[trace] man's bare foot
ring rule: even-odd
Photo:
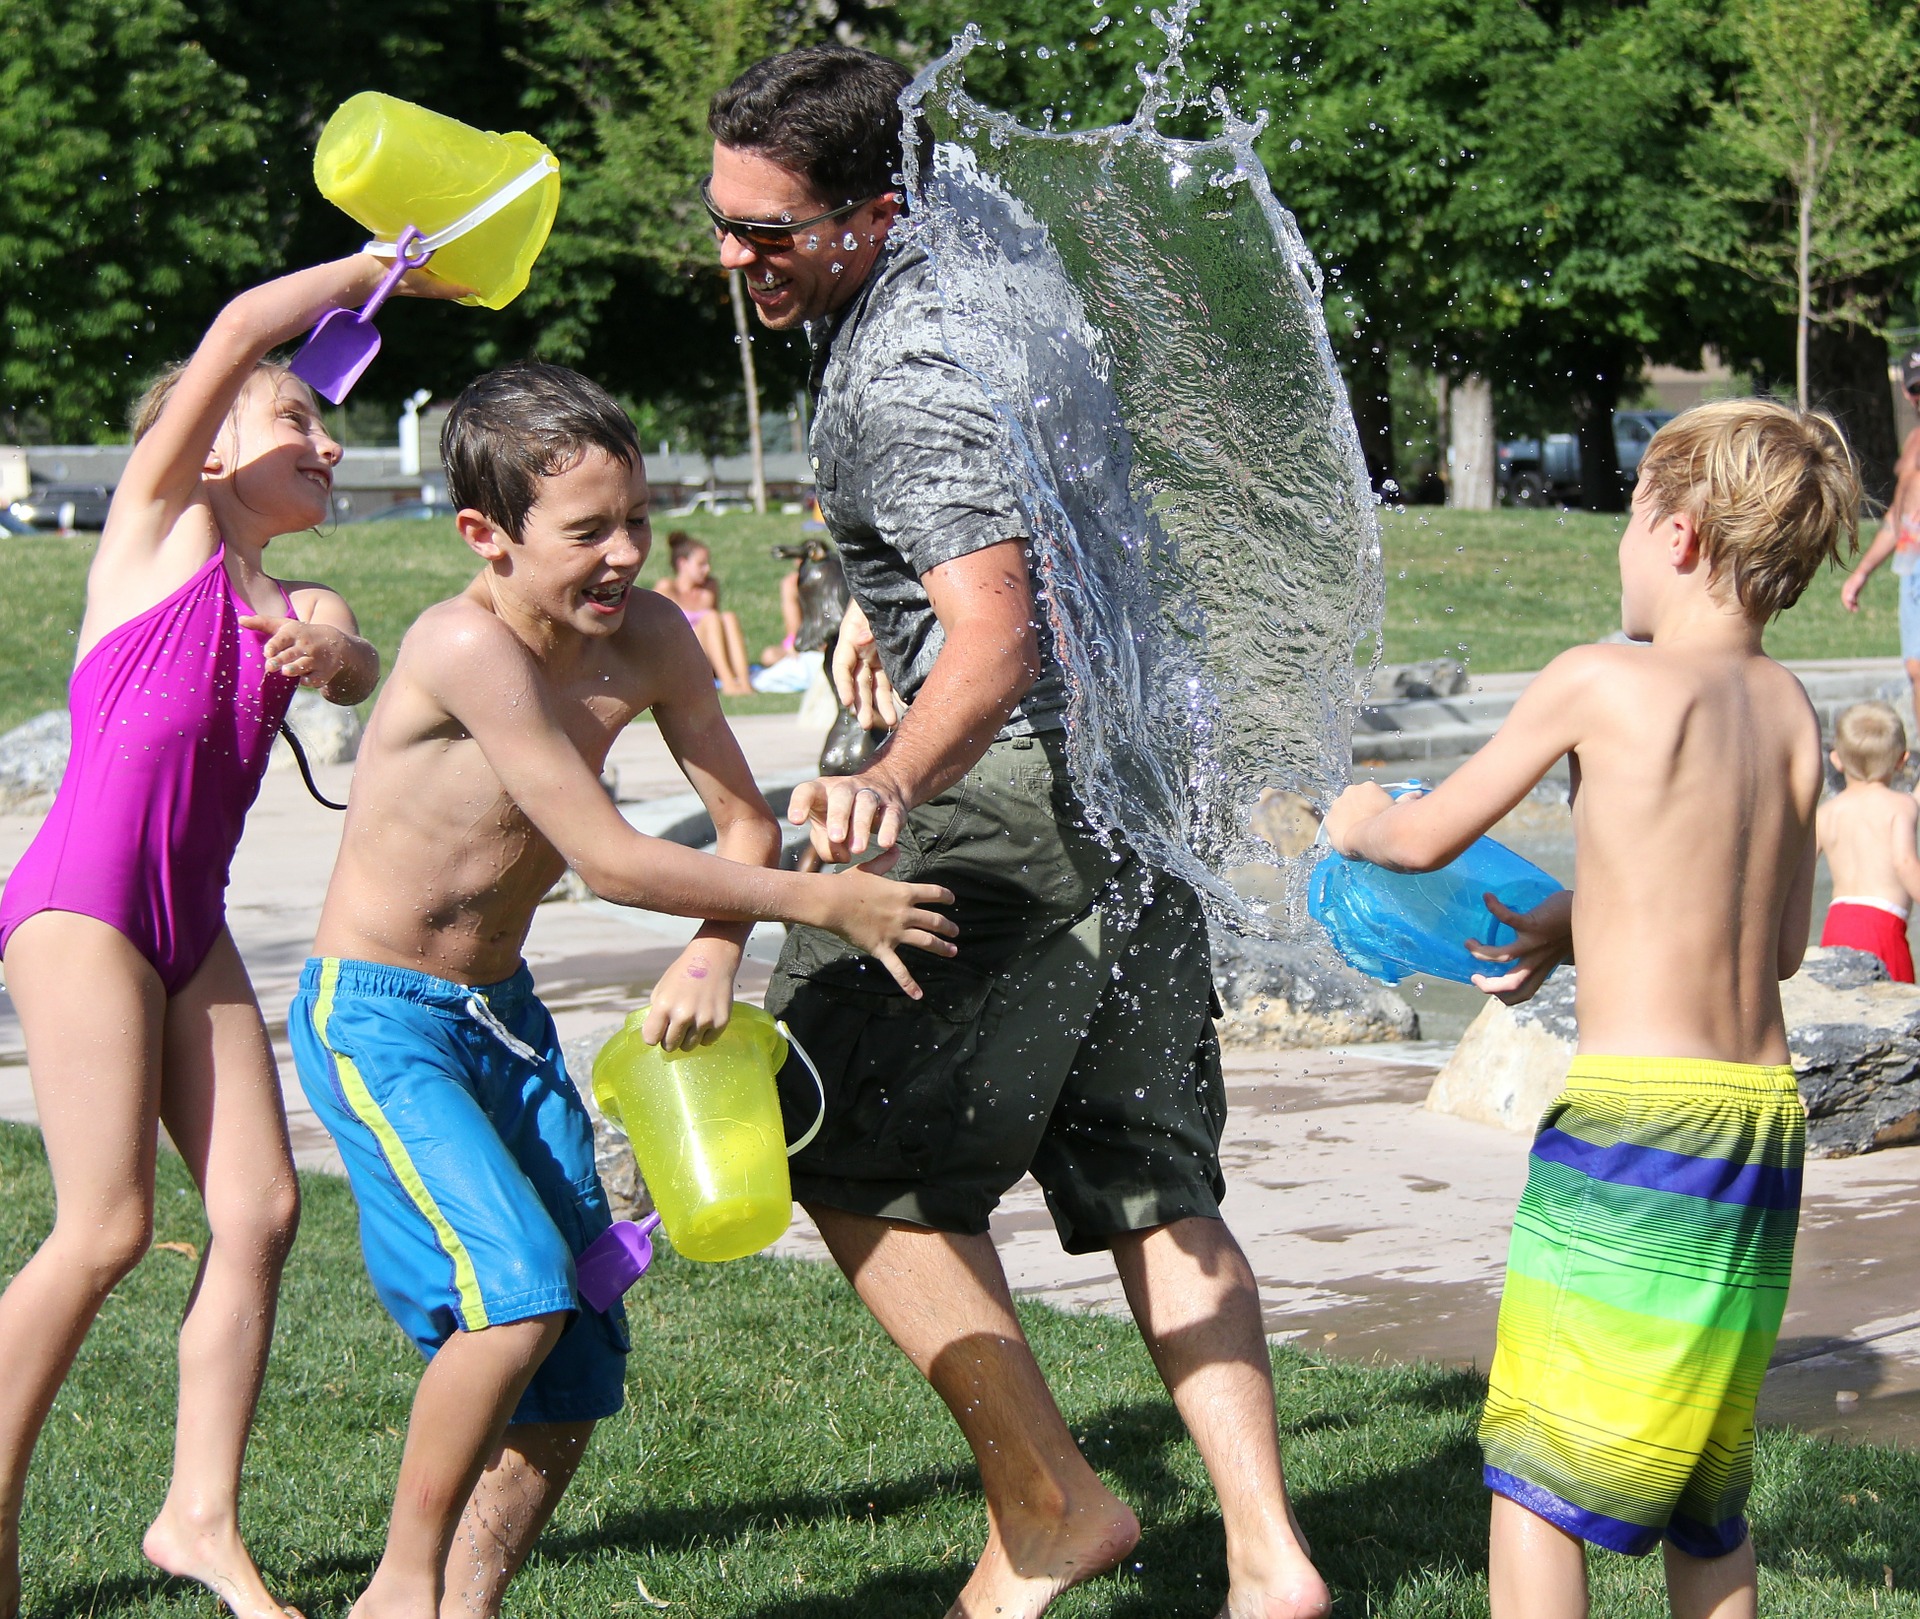
[[[1230,1596],[1216,1619],[1324,1619],[1332,1610],[1331,1594],[1311,1560],[1311,1550],[1290,1502],[1286,1506],[1286,1526],[1279,1540],[1257,1565],[1229,1560]]]
[[[229,1608],[237,1619],[302,1619],[298,1612],[274,1601],[233,1523],[194,1525],[168,1503],[145,1535],[142,1550],[149,1561],[167,1573],[198,1582]],[[0,1609],[0,1619],[11,1610]]]
[[[1057,1596],[1077,1584],[1114,1568],[1133,1548],[1141,1535],[1137,1518],[1126,1504],[1101,1488],[1098,1495],[1077,1506],[1056,1513],[1023,1515],[993,1527],[978,1564],[945,1619],[1038,1619]]]

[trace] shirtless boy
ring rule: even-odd
[[[1836,720],[1832,762],[1846,777],[1845,788],[1821,805],[1816,823],[1819,848],[1828,860],[1834,895],[1825,920],[1820,943],[1867,951],[1879,957],[1895,982],[1914,983],[1914,967],[1907,937],[1907,921],[1913,901],[1920,896],[1920,853],[1916,853],[1916,828],[1920,821],[1920,803],[1889,784],[1907,758],[1906,733],[1898,714],[1885,702],[1866,702],[1845,709]]]
[[[536,906],[568,864],[604,899],[707,920],[654,989],[645,1037],[678,1048],[714,1038],[726,1022],[745,935],[758,917],[822,925],[878,957],[915,996],[897,946],[952,955],[953,923],[923,907],[952,902],[947,890],[854,872],[827,878],[774,871],[779,831],[720,712],[705,658],[677,608],[634,584],[648,551],[648,489],[634,429],[611,397],[561,367],[523,363],[480,377],[458,399],[442,440],[461,535],[484,565],[468,589],[426,611],[407,634],[360,751],[341,851],[289,1025],[302,1085],[338,1144],[359,1204],[363,1250],[381,1300],[430,1361],[414,1401],[385,1552],[354,1619],[491,1615],[574,1471],[595,1421],[620,1409],[627,1342],[622,1311],[586,1311],[574,1296],[573,1258],[610,1223],[585,1114],[520,954]],[[596,779],[616,734],[646,709],[714,818],[720,859],[633,831]]]
[[[1754,1402],[1779,1326],[1791,1271],[1805,1121],[1789,1061],[1778,983],[1798,969],[1809,927],[1822,764],[1818,720],[1797,680],[1762,651],[1762,630],[1851,539],[1860,487],[1848,451],[1831,421],[1762,400],[1705,405],[1671,422],[1649,444],[1620,551],[1623,629],[1639,646],[1583,646],[1559,656],[1528,688],[1497,737],[1430,795],[1393,802],[1377,785],[1353,786],[1332,807],[1325,829],[1337,850],[1399,870],[1435,870],[1516,805],[1558,758],[1573,761],[1576,887],[1522,919],[1512,948],[1478,952],[1508,968],[1478,981],[1487,990],[1520,1000],[1577,950],[1579,1043],[1566,1090],[1543,1116],[1515,1226],[1481,1438],[1493,1503],[1489,1591],[1494,1619],[1568,1619],[1588,1613],[1583,1541],[1638,1556],[1665,1538],[1669,1603],[1681,1619],[1734,1619],[1755,1613],[1755,1563],[1743,1509],[1751,1479]]]

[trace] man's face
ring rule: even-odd
[[[763,326],[781,332],[821,318],[849,302],[863,282],[880,252],[899,206],[890,193],[797,233],[791,245],[775,252],[728,233],[719,236],[719,257],[724,268],[741,270],[745,287]],[[709,193],[713,206],[728,218],[777,224],[809,220],[851,199],[822,197],[804,176],[761,155],[715,143]]]

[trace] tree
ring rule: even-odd
[[[1691,170],[1706,196],[1722,205],[1719,236],[1701,248],[1766,287],[1778,308],[1795,316],[1797,394],[1802,410],[1809,403],[1809,352],[1814,325],[1883,330],[1888,273],[1911,265],[1920,252],[1920,147],[1913,137],[1917,43],[1906,11],[1882,24],[1865,0],[1741,0],[1733,16],[1749,67],[1732,94],[1714,107],[1712,128]]]
[[[0,293],[7,335],[0,353],[0,432],[16,439],[27,433],[87,441],[120,436],[130,395],[162,358],[188,350],[225,294],[268,262],[268,214],[252,163],[261,145],[261,120],[244,98],[245,84],[213,58],[196,37],[195,18],[179,0],[62,0],[0,0]]]

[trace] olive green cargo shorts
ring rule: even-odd
[[[956,894],[957,958],[903,951],[925,999],[907,998],[884,968],[827,932],[792,929],[765,999],[818,1065],[828,1101],[824,1128],[791,1165],[799,1201],[966,1234],[984,1233],[997,1200],[1029,1170],[1040,1184],[1067,1251],[1104,1249],[1112,1237],[1190,1216],[1217,1217],[1224,1186],[1217,1153],[1225,1115],[1205,922],[1196,893],[1093,835],[1070,785],[1059,735],[998,741],[962,782],[911,813],[894,877],[943,884]],[[782,1101],[796,1134],[818,1111],[813,1083],[792,1059],[781,1074]]]

